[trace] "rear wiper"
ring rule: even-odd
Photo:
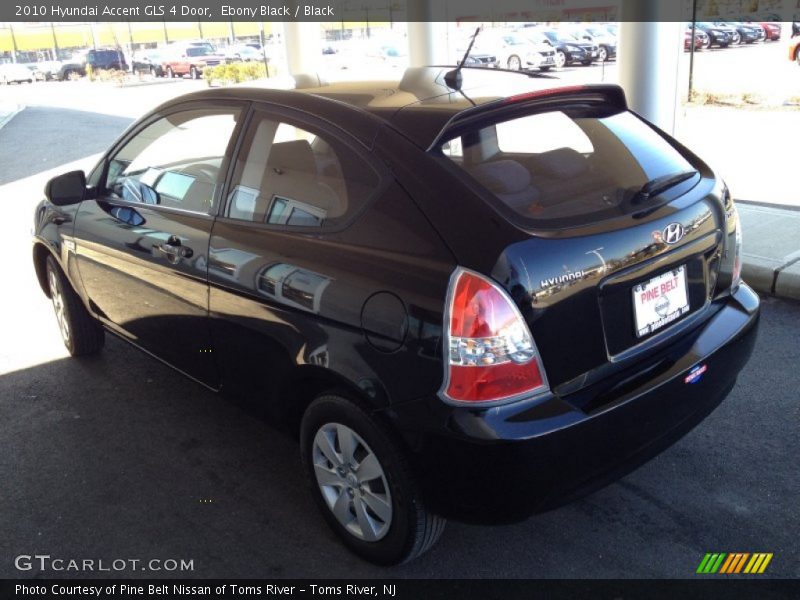
[[[643,185],[635,194],[631,200],[631,204],[639,204],[691,178],[698,173],[696,170],[687,170],[659,177],[652,180]]]

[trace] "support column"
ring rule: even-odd
[[[321,65],[322,51],[320,22],[310,22],[286,21],[283,25],[283,34],[288,70],[291,75],[306,74],[317,74]]]
[[[618,55],[620,83],[624,89],[631,108],[670,134],[674,134],[678,100],[678,86],[680,59],[683,49],[683,22],[678,21],[674,7],[663,8],[664,3],[635,2],[625,0],[623,4]]]
[[[444,15],[442,7],[426,0],[407,0],[407,26],[409,57],[409,67],[420,67],[428,65],[440,65],[454,63],[452,59],[448,61],[447,50],[447,23],[440,20]]]

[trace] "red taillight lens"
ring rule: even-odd
[[[445,348],[446,378],[442,393],[445,399],[456,402],[485,403],[503,401],[548,390],[544,372],[535,344],[526,324],[515,304],[501,288],[479,274],[459,268],[452,278],[448,301],[449,316],[446,324],[446,343]]]

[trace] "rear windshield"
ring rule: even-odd
[[[636,116],[627,111],[601,116],[572,116],[560,111],[538,113],[503,121],[465,132],[441,145],[443,155],[461,168],[466,176],[490,193],[511,220],[523,226],[549,225],[555,227],[567,227],[619,216],[632,211],[632,201],[645,186],[661,178],[693,171],[693,166],[661,136]],[[697,177],[674,188],[680,190],[696,182]]]

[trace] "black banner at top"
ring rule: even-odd
[[[0,5],[0,22],[98,22],[181,21],[192,22],[235,21],[275,22],[294,21],[325,22],[406,22],[411,21],[486,22],[622,21],[681,21],[689,19],[695,10],[699,19],[720,20],[790,21],[800,19],[800,0],[428,0],[119,0],[4,0]]]

